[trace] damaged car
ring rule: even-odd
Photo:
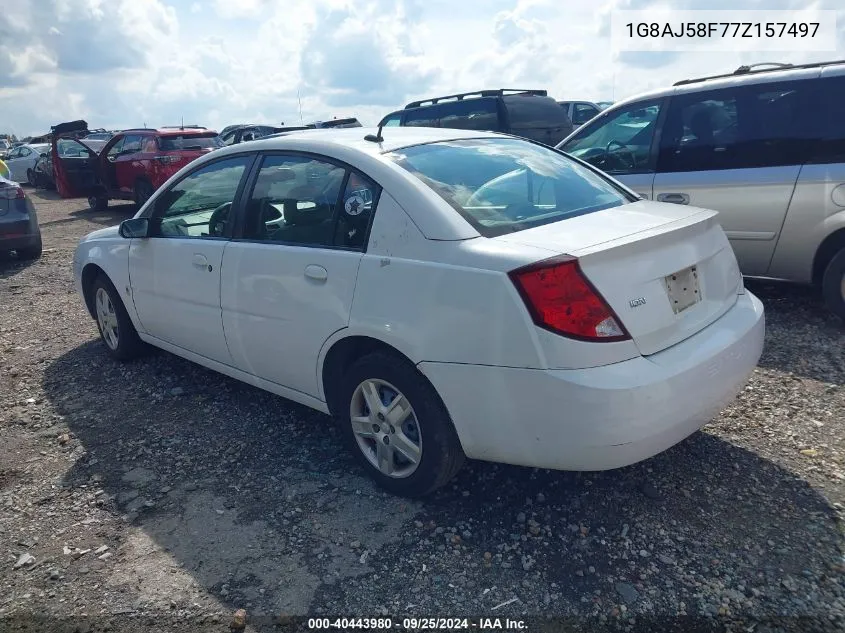
[[[130,129],[119,132],[101,147],[91,141],[80,139],[80,131],[88,127],[84,120],[54,126],[52,147],[53,171],[57,190],[62,197],[87,197],[90,208],[101,211],[107,208],[109,199],[132,200],[139,207],[170,177],[195,159],[221,146],[217,132],[200,126],[188,126]]]

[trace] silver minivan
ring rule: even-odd
[[[745,66],[728,75],[680,81],[670,88],[637,96],[615,104],[562,141],[557,147],[604,170],[646,198],[719,210],[720,223],[730,240],[744,275],[818,284],[830,309],[845,320],[845,61],[794,66],[781,64]]]

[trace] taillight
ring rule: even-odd
[[[535,323],[539,326],[558,334],[582,340],[609,342],[627,340],[630,336],[610,307],[583,274],[577,260],[568,256],[545,260],[513,271],[508,274],[519,291]]]
[[[21,199],[25,198],[25,193],[23,189],[19,186],[8,186],[6,187],[0,187],[0,197],[8,199]]]

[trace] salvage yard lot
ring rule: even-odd
[[[158,351],[130,365],[110,361],[72,284],[71,257],[80,236],[132,216],[134,206],[114,204],[104,213],[89,211],[86,202],[30,190],[42,227],[45,255],[34,263],[0,260],[0,620],[38,615],[83,618],[124,631],[148,621],[180,621],[186,630],[227,630],[234,609],[245,608],[256,630],[279,615],[389,616],[518,616],[546,614],[574,617],[586,628],[635,619],[640,624],[685,614],[721,621],[779,618],[755,630],[836,630],[845,615],[842,513],[845,496],[845,331],[811,289],[755,281],[747,284],[766,303],[768,331],[763,359],[739,399],[704,431],[650,461],[618,471],[587,474],[563,473],[470,462],[449,487],[422,501],[408,501],[380,492],[361,472],[328,417]]]

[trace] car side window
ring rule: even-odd
[[[572,122],[575,125],[582,125],[591,119],[599,113],[598,109],[589,104],[583,103],[574,103]]]
[[[388,116],[387,118],[383,120],[382,125],[385,127],[401,126],[401,113],[396,113]]]
[[[350,171],[338,211],[334,242],[335,246],[360,250],[364,250],[367,233],[380,192],[378,185],[369,178],[354,170]]]
[[[635,103],[608,114],[582,129],[560,149],[611,174],[648,173],[654,171],[651,159],[651,147],[659,115],[663,106],[662,99]]]
[[[658,172],[681,172],[740,168],[740,141],[739,88],[730,88],[721,90],[682,95],[673,98],[662,132],[658,163]]]
[[[500,129],[497,102],[495,98],[472,98],[443,104],[439,120],[439,127],[446,128],[494,131]]]
[[[131,154],[141,152],[142,137],[139,135],[127,135],[124,140],[122,149],[120,153],[123,154]]]
[[[20,147],[22,148],[19,148],[19,155],[21,158],[25,158],[31,155],[32,151],[28,148],[24,147]]]
[[[817,145],[809,158],[809,163],[820,164],[845,163],[845,76],[822,77],[817,82],[817,90],[820,97],[815,104],[815,112],[808,112],[807,117],[820,118],[821,131]]]
[[[662,136],[658,167],[660,172],[675,172],[755,168],[803,164],[816,141],[819,115],[812,115],[812,82],[797,81],[750,85],[700,93],[693,93],[673,98]]]
[[[158,150],[156,139],[154,136],[143,137],[140,151],[143,153],[156,153]]]
[[[248,202],[244,233],[245,239],[315,246],[332,246],[333,242],[337,205],[346,170],[332,163],[305,156],[270,155],[264,159]]]
[[[405,126],[416,127],[439,127],[439,118],[442,111],[442,106],[436,105],[407,110],[405,114]]]
[[[125,139],[125,137],[121,137],[109,150],[107,154],[107,158],[111,160],[115,158],[121,153],[122,149]]]
[[[157,198],[152,217],[152,235],[158,237],[201,238],[215,238],[227,235],[228,224],[233,217],[231,209],[241,181],[252,160],[252,156],[238,156],[213,162],[193,172],[173,185]]]
[[[221,139],[223,146],[228,146],[234,144],[237,137],[237,130],[226,133]]]

